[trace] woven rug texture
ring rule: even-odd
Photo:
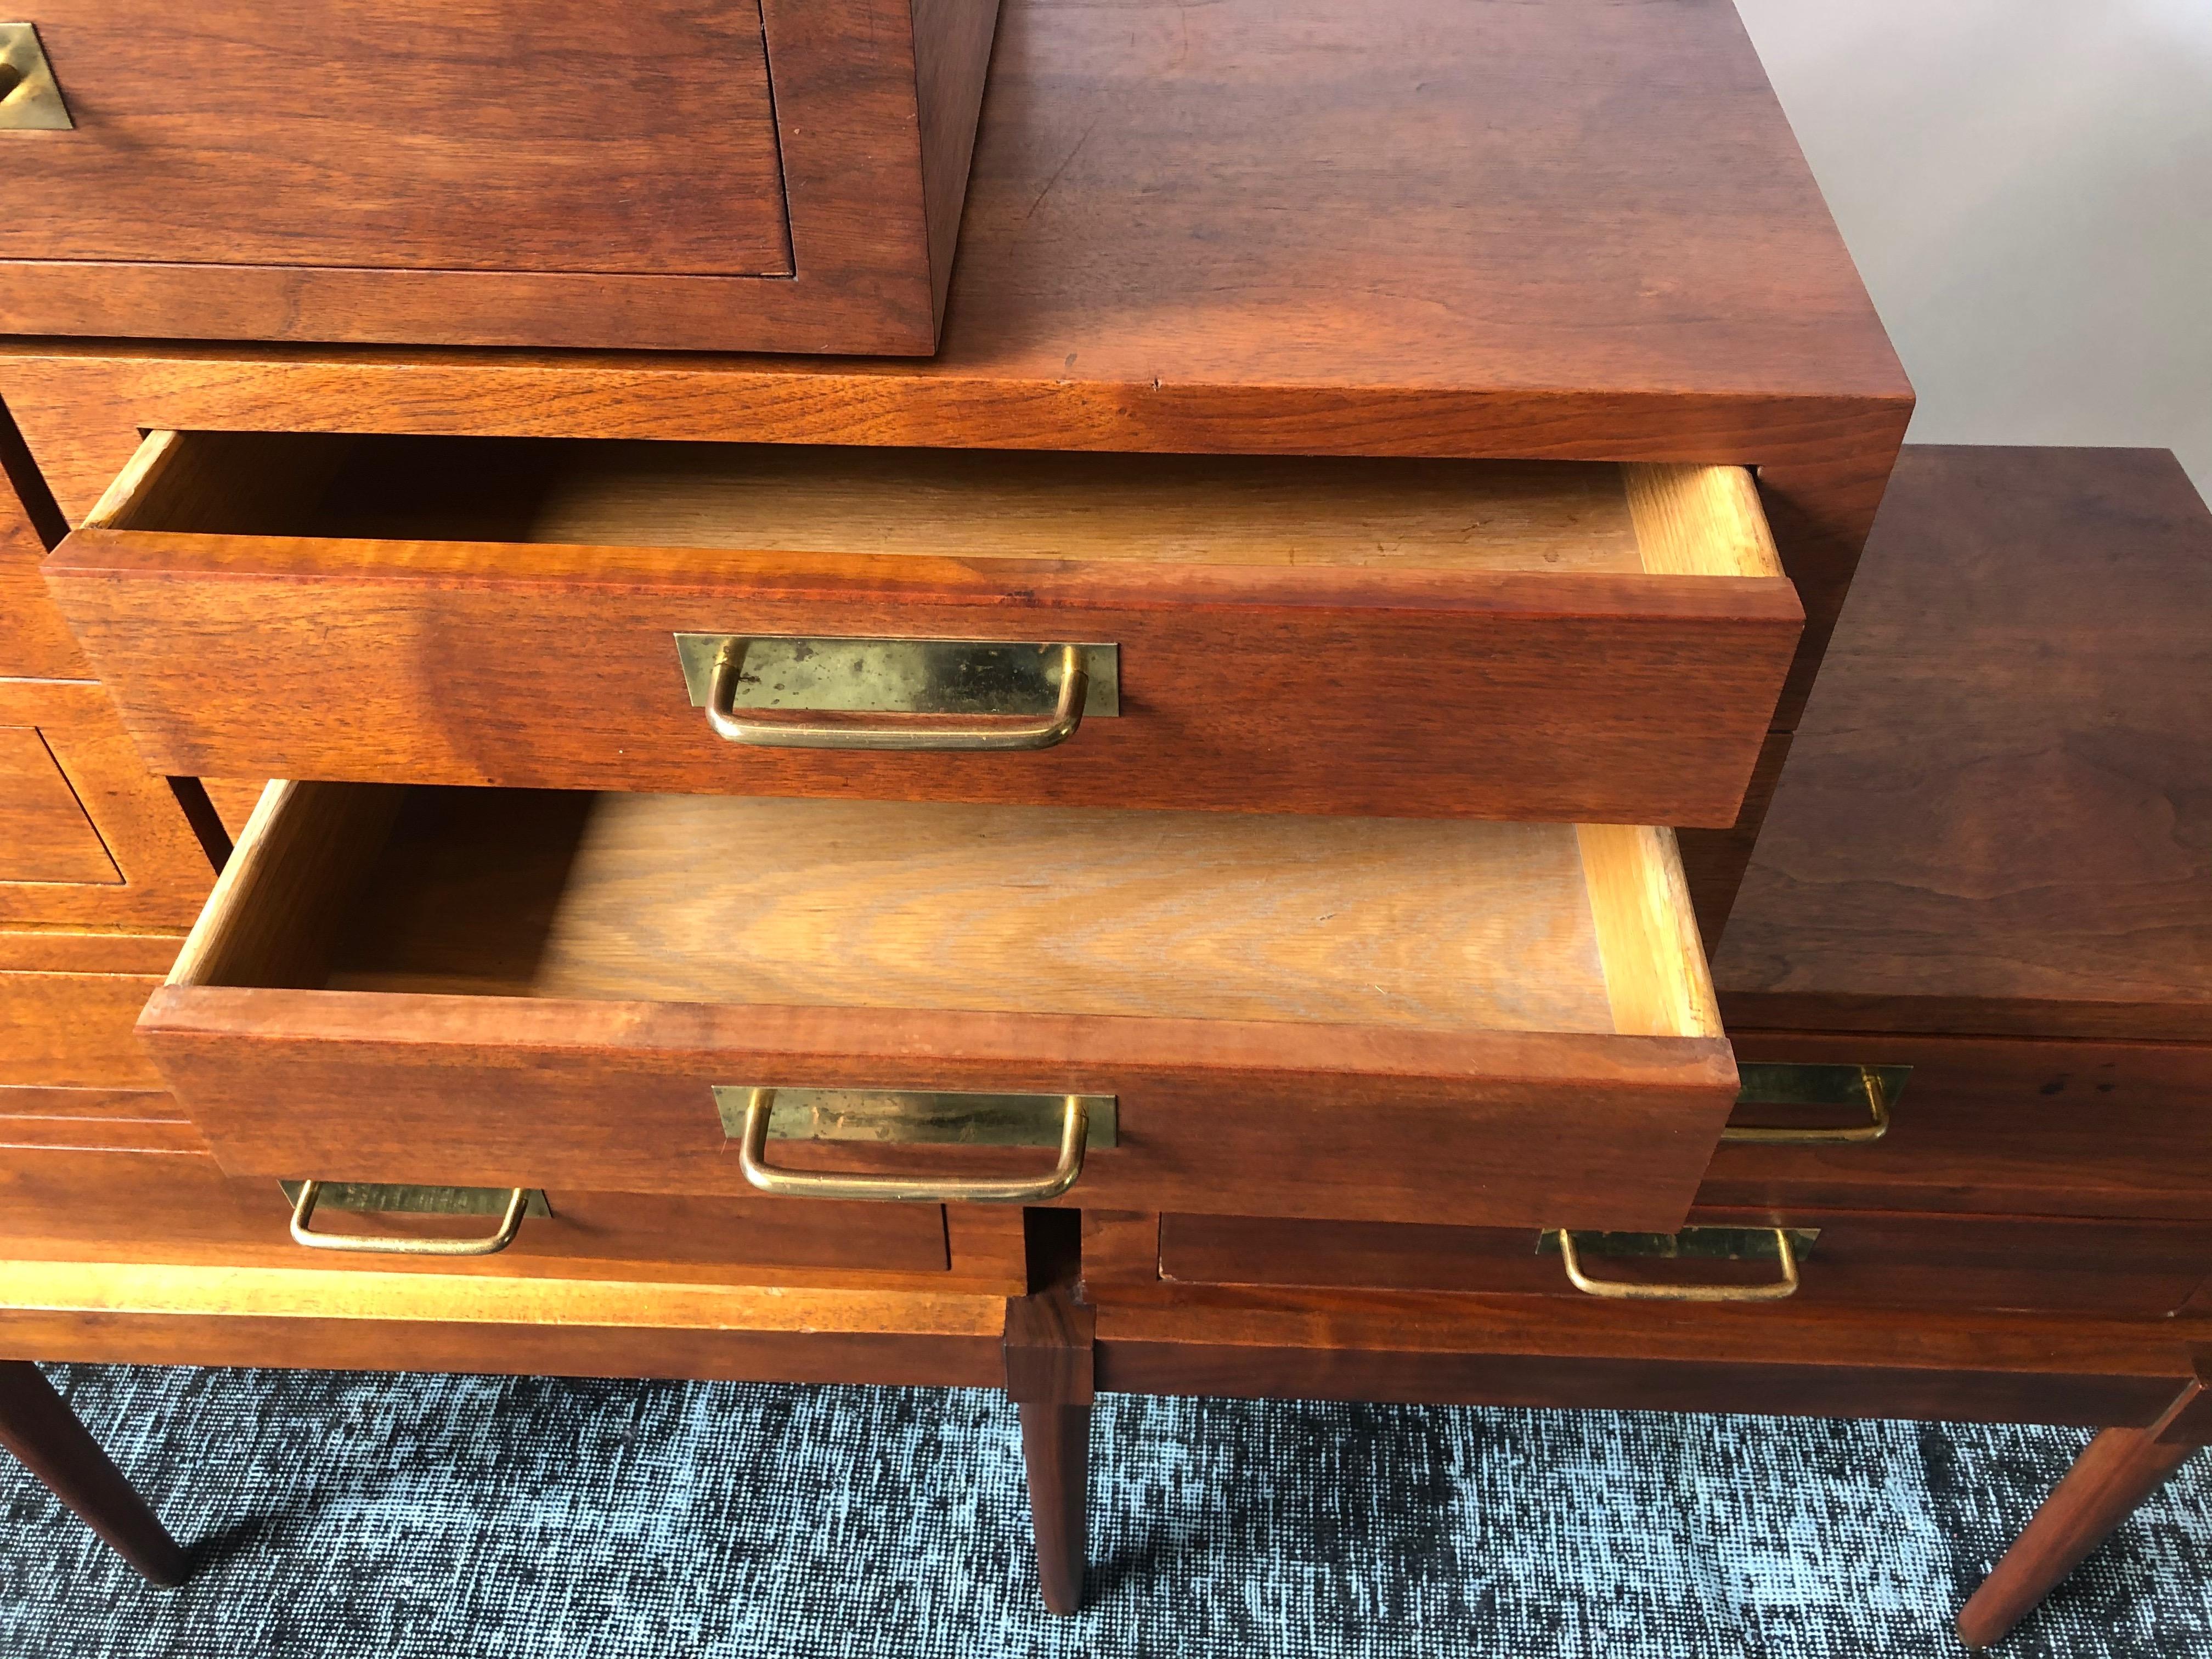
[[[1097,1409],[1091,1463],[1092,1565],[1085,1613],[1055,1620],[1037,1601],[1014,1412],[990,1392],[56,1365],[48,1374],[196,1558],[197,1575],[181,1591],[150,1590],[4,1456],[0,1652],[14,1659],[477,1659],[969,1658],[1223,1659],[1848,1659],[1962,1654],[1950,1618],[2087,1438],[2084,1431],[2040,1428],[1105,1396]],[[2006,1659],[2179,1659],[2212,1653],[2212,1485],[2199,1460],[2148,1504],[1997,1652]]]

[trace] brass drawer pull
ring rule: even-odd
[[[0,131],[69,131],[74,125],[33,23],[0,21]]]
[[[782,1170],[766,1163],[766,1151],[777,1090],[759,1086],[748,1091],[740,1138],[740,1167],[751,1186],[773,1194],[828,1199],[967,1203],[1028,1204],[1045,1201],[1069,1190],[1083,1169],[1090,1120],[1089,1098],[1078,1093],[1066,1096],[1062,1103],[1057,1162],[1046,1176],[1030,1178],[972,1178],[863,1175]]]
[[[1565,1230],[1544,1235],[1547,1243],[1554,1237],[1570,1282],[1581,1292],[1607,1299],[1723,1303],[1779,1301],[1795,1294],[1800,1285],[1796,1236],[1791,1230],[1778,1228],[1771,1231],[1782,1277],[1773,1283],[1760,1285],[1664,1285],[1595,1279],[1583,1271],[1573,1232]]]
[[[1739,1066],[1741,1085],[1738,1104],[1859,1105],[1866,1111],[1866,1121],[1835,1127],[1724,1127],[1720,1138],[1723,1143],[1779,1145],[1863,1144],[1881,1140],[1890,1130],[1892,1108],[1911,1068],[1893,1066],[1743,1063]]]
[[[1118,714],[1118,652],[1115,647],[1066,643],[1028,645],[994,641],[805,640],[684,634],[676,636],[688,688],[715,733],[729,742],[761,747],[916,751],[1011,751],[1049,749],[1073,736],[1087,714]],[[1053,700],[1048,712],[1015,713],[1045,695]],[[755,699],[741,712],[737,704],[741,692]],[[763,719],[764,711],[787,708],[793,714]]]
[[[458,1239],[404,1237],[320,1233],[311,1231],[310,1223],[325,1183],[311,1180],[300,1182],[290,1218],[290,1234],[295,1242],[307,1248],[334,1251],[441,1257],[483,1256],[500,1252],[514,1243],[535,1194],[530,1188],[512,1188],[496,1231],[485,1237]]]

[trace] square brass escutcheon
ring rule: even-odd
[[[33,25],[27,22],[0,22],[0,131],[72,131],[74,125]]]

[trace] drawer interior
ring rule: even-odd
[[[1716,1037],[1720,1026],[1669,832],[1635,828],[983,807],[949,805],[278,782],[270,787],[171,983],[623,1001],[926,1009],[1322,1024],[1449,1032],[1519,1031]]]
[[[392,541],[465,541],[959,557],[1046,557],[1232,566],[1310,566],[1534,573],[1778,577],[1782,574],[1749,473],[1736,467],[1557,462],[1121,454],[578,440],[158,433],[88,522],[117,530]]]

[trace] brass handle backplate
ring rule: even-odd
[[[332,1251],[451,1258],[489,1255],[501,1251],[514,1242],[526,1213],[533,1209],[545,1213],[542,1194],[528,1188],[511,1188],[495,1231],[483,1237],[456,1239],[435,1238],[412,1239],[401,1237],[320,1233],[312,1231],[310,1224],[325,1183],[313,1180],[298,1182],[290,1219],[290,1234],[295,1242],[307,1248]]]
[[[675,637],[689,694],[715,733],[729,742],[759,747],[920,751],[1017,751],[1051,748],[1073,736],[1085,718],[1119,715],[1118,647],[1092,644],[830,638],[679,634]]]
[[[1092,1105],[1098,1097],[1071,1093],[1059,1098],[1057,1161],[1042,1176],[1006,1178],[875,1175],[796,1170],[769,1164],[767,1149],[779,1091],[770,1086],[745,1089],[738,1134],[741,1170],[752,1187],[774,1194],[829,1199],[958,1203],[1029,1204],[1046,1201],[1070,1189],[1080,1175],[1088,1143]],[[979,1134],[975,1137],[934,1135],[939,1144],[1020,1144],[1018,1139],[1000,1134]],[[716,1090],[727,1127],[734,1090]],[[887,1133],[844,1138],[887,1140],[905,1138]],[[951,1097],[928,1096],[921,1098],[941,1101]]]
[[[1892,1109],[1910,1075],[1911,1067],[1768,1062],[1739,1062],[1740,1091],[1737,1105],[1831,1106],[1864,1113],[1863,1121],[1839,1125],[1799,1127],[1731,1126],[1724,1127],[1720,1137],[1724,1143],[1779,1145],[1863,1144],[1880,1140],[1890,1131]]]
[[[33,25],[28,22],[0,22],[0,131],[69,131],[74,125]]]
[[[1741,1241],[1752,1236],[1771,1243],[1771,1257],[1779,1264],[1780,1277],[1771,1283],[1747,1285],[1656,1284],[1594,1278],[1584,1269],[1574,1231],[1565,1230],[1547,1231],[1540,1237],[1539,1249],[1557,1245],[1570,1283],[1583,1293],[1606,1299],[1717,1303],[1775,1302],[1793,1296],[1800,1287],[1799,1253],[1816,1241],[1819,1231],[1774,1228],[1747,1233],[1733,1229],[1689,1229],[1676,1236],[1593,1235],[1612,1244],[1646,1245],[1662,1248],[1631,1248],[1620,1253],[1646,1256],[1665,1255],[1711,1259],[1739,1259],[1753,1253],[1742,1248]]]

